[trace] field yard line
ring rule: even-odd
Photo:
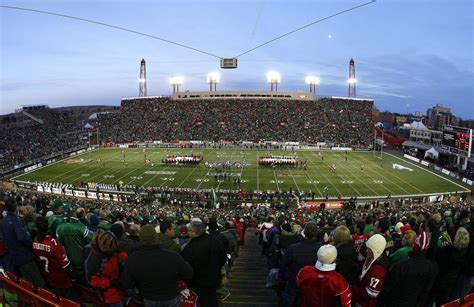
[[[382,179],[386,180],[385,179],[406,193],[409,193],[409,191],[408,191],[400,185],[396,183],[390,179],[386,176],[382,176]],[[359,156],[358,153],[354,155],[356,157],[361,159],[359,160],[367,161],[369,164],[373,162],[364,157],[362,156],[364,155]],[[396,195],[397,193],[392,192],[392,191],[383,185],[392,195]],[[368,171],[378,174],[375,170],[374,172],[371,167],[368,167]],[[367,174],[372,180],[375,178]],[[373,164],[375,164],[374,162]]]
[[[314,185],[318,192],[321,196],[322,198],[323,196],[323,194],[322,193],[314,182],[314,181],[306,170],[305,171],[306,175],[311,181],[313,185]],[[303,153],[301,154],[305,156],[306,157],[305,155],[304,154],[304,152],[300,152]],[[306,158],[305,158],[305,160],[308,159]]]
[[[299,193],[301,194],[301,191],[297,183],[296,182],[295,178],[294,177],[291,172],[290,168],[288,166],[287,169],[288,169],[293,180],[297,188]]]
[[[359,195],[357,196],[362,196],[362,195],[358,190],[353,187],[351,183],[349,183],[349,186]],[[336,171],[338,170],[334,171],[337,175],[342,181],[345,181],[343,177]],[[327,162],[328,159],[325,160],[327,161],[322,163],[327,164],[328,168],[329,166],[329,164]],[[336,166],[337,168],[337,165]]]
[[[335,184],[333,184],[331,180],[326,176],[324,171],[320,171],[320,172],[325,179],[326,180],[327,180],[329,184],[333,186],[338,193],[342,196],[343,195],[340,191]],[[322,162],[323,164],[325,163],[323,162]]]
[[[193,169],[191,172],[189,172],[188,176],[182,181],[178,187],[179,188],[183,185],[186,180],[192,175],[197,168],[198,168],[199,164],[197,164]],[[207,176],[207,173],[206,174]]]
[[[394,177],[395,177],[401,181],[417,190],[423,194],[424,193],[426,193],[417,187],[406,181],[402,178],[393,173],[389,172],[386,173],[389,174]]]
[[[69,156],[65,158],[59,160],[49,164],[43,165],[43,166],[33,170],[26,172],[23,173],[13,177],[9,180],[16,180],[16,178],[23,176],[27,174],[35,172],[39,170],[53,165],[58,163],[63,162],[73,157],[79,157],[83,155],[84,154],[80,154],[80,155],[73,156]],[[67,172],[63,174],[65,174],[75,170],[71,170]],[[92,152],[96,151],[98,149],[93,149]],[[88,153],[87,150],[86,153]]]
[[[93,163],[92,166],[89,167],[92,168],[92,172],[90,173],[94,173],[96,172],[98,173],[91,177],[87,177],[87,181],[92,182],[94,182],[96,178],[100,178],[101,175],[111,171],[117,167],[105,167],[105,170],[102,168],[97,167],[97,163]],[[107,161],[113,160],[115,156],[115,154],[112,154],[111,157],[103,160],[104,164]],[[112,172],[112,174],[114,174],[118,172],[117,170],[116,172]],[[67,178],[71,177],[73,175],[66,177]],[[119,151],[119,155],[121,154]],[[101,181],[96,181],[99,182]]]
[[[367,187],[375,193],[375,197],[376,196],[380,193],[377,192],[371,187],[357,176],[356,176],[352,170],[353,167],[350,167],[346,166],[344,162],[340,164],[346,169],[348,169],[352,177],[356,178],[356,179]],[[338,156],[345,158],[344,157],[343,155],[335,155]],[[390,194],[394,194],[389,190],[387,189],[390,193]]]
[[[94,162],[93,160],[88,163],[83,163],[85,164],[76,169],[73,169],[69,171],[62,173],[59,175],[53,177],[47,182],[50,182],[55,179],[58,178],[62,177],[63,175],[68,174],[72,172],[73,173],[61,179],[65,180],[65,179],[73,176],[73,175],[77,176],[77,174],[84,171],[88,171],[89,169],[93,169],[96,167],[94,166],[95,160]],[[113,159],[114,154],[112,153],[110,157],[107,160]],[[72,158],[70,157],[66,159],[64,159],[64,161],[70,158]],[[79,156],[78,157],[82,156],[82,154]]]
[[[257,191],[259,191],[259,151],[257,148]]]
[[[280,189],[278,183],[278,179],[277,179],[275,170],[273,170],[275,181],[278,191],[280,191]]]
[[[115,176],[115,174],[120,173],[122,170],[127,168],[128,167],[124,167],[123,164],[122,165],[115,167],[106,168],[106,170],[102,172],[99,173],[99,176],[104,174],[109,171],[112,171],[110,174]],[[131,156],[132,157],[131,161],[134,162],[134,155],[139,155],[139,153],[132,153]],[[132,172],[128,172],[127,174],[117,179],[113,179],[115,180],[119,180],[127,175],[131,173]],[[97,183],[102,183],[104,179],[103,176],[102,177]],[[139,168],[133,168],[133,171],[140,169],[142,167],[137,167]],[[90,179],[92,179],[98,176],[96,174],[95,176]],[[115,184],[118,185],[118,181],[116,181]],[[116,168],[117,168],[117,171],[113,171]],[[124,162],[127,163],[129,162]]]
[[[421,169],[447,181],[460,187],[467,191],[471,191],[470,190],[463,186],[453,181],[442,176],[424,168],[417,165],[413,163],[398,157],[389,153],[384,153],[387,154],[402,161],[412,165]]]

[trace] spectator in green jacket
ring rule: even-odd
[[[390,256],[390,269],[396,264],[400,262],[409,258],[408,253],[412,250],[412,246],[413,242],[416,238],[416,234],[413,230],[409,230],[404,233],[402,237],[402,247],[395,252]]]
[[[174,240],[176,236],[175,231],[175,224],[171,221],[167,219],[164,219],[160,224],[160,232],[158,235],[158,244],[161,248],[176,252],[180,254],[181,250],[179,246],[175,240]]]
[[[83,251],[86,246],[92,239],[93,234],[88,230],[87,226],[80,222],[77,217],[84,209],[78,207],[70,219],[64,223],[61,224],[57,227],[56,236],[64,246],[68,257],[76,273],[80,276],[84,275],[83,273],[84,255]]]
[[[53,203],[52,208],[53,211],[53,215],[49,216],[48,219],[48,224],[49,232],[53,234],[56,234],[57,227],[61,224],[65,222],[63,213],[64,205],[63,201],[59,199],[56,199]]]

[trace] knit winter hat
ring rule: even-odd
[[[140,240],[141,243],[146,246],[150,246],[158,244],[158,237],[154,227],[149,224],[142,227],[139,234]]]
[[[53,203],[52,209],[53,207],[53,212],[54,212],[59,208],[64,206],[63,202],[60,199],[56,199]]]
[[[401,232],[401,227],[405,226],[404,225],[403,223],[399,222],[395,225],[395,231],[399,234],[401,234],[402,230]]]
[[[98,226],[100,221],[97,215],[93,214],[90,217],[90,218],[89,222],[90,226]]]
[[[383,253],[385,249],[386,245],[386,241],[384,237],[383,236],[379,234],[374,234],[376,235],[371,236],[367,242],[366,243],[366,247],[371,250],[374,256],[374,260],[378,259]]]
[[[400,228],[402,234],[403,233],[404,233],[410,230],[412,230],[411,226],[410,225],[407,225],[403,226]]]
[[[124,229],[122,225],[118,224],[113,224],[109,230],[115,234],[117,238],[121,238],[122,237],[124,233]]]
[[[412,250],[415,252],[422,252],[427,250],[429,246],[429,238],[426,232],[421,232],[412,245]]]
[[[317,253],[318,260],[317,261],[315,266],[318,270],[323,271],[330,271],[335,270],[335,265],[334,261],[336,260],[337,256],[337,249],[332,245],[328,244],[320,247]]]

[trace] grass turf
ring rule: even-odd
[[[316,197],[333,196],[356,196],[360,198],[371,196],[430,194],[469,190],[462,182],[438,173],[434,173],[425,167],[397,156],[385,153],[381,164],[380,153],[375,155],[371,152],[347,152],[347,162],[345,152],[330,151],[296,151],[298,160],[308,162],[308,169],[285,167],[264,167],[258,165],[258,157],[268,152],[260,150],[186,149],[146,149],[146,158],[153,162],[146,165],[143,149],[124,149],[126,163],[122,162],[122,149],[102,149],[92,152],[92,160],[84,163],[68,164],[62,161],[14,178],[13,180],[79,184],[81,182],[92,182],[108,184],[116,184],[120,183],[141,186],[194,188],[192,189],[207,189],[214,188],[235,190],[239,188],[233,181],[216,181],[214,176],[215,168],[211,168],[203,162],[198,165],[179,166],[162,164],[161,160],[170,154],[191,154],[202,155],[207,162],[239,161],[249,164],[241,168],[232,168],[225,171],[241,178],[240,188],[250,190],[280,190],[285,191],[291,188],[296,191],[315,191]],[[271,155],[287,155],[295,153],[288,151],[271,151]],[[89,160],[91,153],[69,158]],[[394,164],[402,165],[405,169],[394,169]],[[335,172],[331,167],[334,163],[337,168]],[[323,191],[325,187],[329,188],[327,193]],[[105,164],[97,163],[99,159]]]

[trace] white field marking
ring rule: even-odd
[[[296,181],[293,175],[292,174],[292,173],[289,167],[287,167],[288,171],[289,171],[292,178],[298,190],[298,193],[301,193],[301,191],[297,183],[296,182]]]
[[[352,183],[348,183],[351,188],[359,195],[357,196],[362,196],[362,195],[358,190],[353,187]],[[339,177],[341,181],[346,181],[348,180],[344,180],[344,178],[336,171],[333,172]],[[325,159],[327,160],[323,163],[325,164],[329,167],[328,159]]]
[[[280,191],[279,185],[278,184],[278,180],[276,176],[275,170],[273,170],[275,181],[274,183],[276,184],[278,192],[279,191]]]
[[[408,182],[402,178],[396,175],[395,173],[391,172],[387,172],[387,174],[389,174],[406,184],[410,186],[416,190],[417,190],[423,194],[425,192],[419,188]]]
[[[257,191],[259,191],[259,159],[258,161],[259,157],[259,152],[257,148],[257,158],[256,156],[257,162]]]
[[[326,176],[324,171],[322,171],[320,172],[330,185],[332,185],[339,194],[340,195],[342,196],[343,195],[340,191],[335,184],[333,184],[331,180]],[[322,164],[325,164],[323,161]]]
[[[12,181],[19,177],[23,176],[30,173],[37,171],[43,168],[51,166],[58,163],[63,162],[74,157],[79,157],[83,155],[83,154],[78,155],[80,156],[69,156],[60,160],[54,162],[49,164],[44,165],[41,167],[37,168],[33,170],[28,171],[13,177],[10,180]],[[74,169],[72,170],[71,170],[62,174],[63,175],[69,172],[77,170],[78,169]],[[98,149],[93,149],[92,152],[97,150]],[[85,152],[88,153],[90,152]]]
[[[313,180],[309,174],[310,173],[305,170],[305,172],[307,176],[310,180],[311,182],[317,190],[319,194],[320,194],[322,198],[323,196],[323,194],[322,193],[317,186],[320,182],[318,181]],[[305,160],[306,158],[306,156],[304,154],[304,152],[302,152],[302,156],[305,156]]]
[[[389,153],[385,153],[395,158],[412,165],[421,169],[436,176],[445,180],[460,187],[465,191],[469,192],[470,190],[463,186],[451,180],[433,172],[433,171],[428,170],[407,160],[402,159],[396,156]]]
[[[130,162],[133,163],[141,161],[140,154],[141,153],[137,153],[133,152],[131,155],[131,157]],[[131,173],[139,170],[143,167],[139,167],[135,168],[131,167],[132,171],[128,172],[123,176],[117,179],[114,184],[119,184],[120,179],[124,178],[130,174]],[[118,167],[116,167],[118,171],[113,172],[114,175],[121,172],[124,168],[126,169],[128,167],[125,167],[122,165]],[[126,184],[124,185],[129,184],[135,180],[131,180],[126,183],[123,184]],[[101,181],[98,181],[98,183],[102,183],[102,179]],[[139,159],[135,159],[135,156],[139,157],[137,158]],[[127,166],[131,166],[130,164]],[[127,163],[129,162],[124,162]]]
[[[96,173],[88,179],[91,182],[98,181],[96,182],[101,183],[103,180],[102,174],[107,174],[110,172],[111,175],[115,175],[115,174],[119,173],[122,168],[123,167],[113,167],[109,166],[104,168],[98,166],[96,162],[91,166],[95,168],[92,172],[92,173]],[[110,159],[104,159],[103,162],[109,161],[113,159],[115,156],[114,154]],[[115,171],[111,171],[117,168],[119,170]],[[119,157],[120,157],[121,152],[118,153]]]
[[[77,176],[79,173],[87,171],[89,174],[94,173],[95,169],[94,168],[95,164],[93,162],[95,161],[90,161],[90,163],[85,163],[79,167],[77,168],[73,168],[73,169],[66,172],[63,172],[58,175],[53,177],[46,181],[49,182],[54,182],[55,179],[63,177],[61,181],[67,181],[66,179],[73,176]],[[67,158],[57,162],[60,162],[65,161],[72,158],[73,157],[69,157]],[[73,156],[78,158],[84,155],[85,154],[82,154],[78,156]],[[112,154],[108,160],[112,159],[114,155]],[[67,174],[71,174],[64,177],[63,176]],[[92,171],[88,172],[90,168]],[[67,182],[63,182],[61,183],[65,183]],[[88,151],[87,154],[89,154]]]
[[[111,170],[111,168],[107,167],[105,172],[102,168],[101,168],[97,166],[97,160],[93,160],[89,163],[85,164],[86,168],[85,170],[89,170],[90,168],[91,172],[90,173],[95,175],[89,177],[88,180],[92,182],[92,180],[101,175]],[[113,152],[109,157],[109,153],[107,153],[103,160],[103,162],[112,161],[115,159],[115,155]],[[76,177],[78,173],[79,172],[74,172],[74,173],[68,176],[63,178],[63,180],[64,180],[73,176]]]
[[[356,179],[371,190],[376,195],[378,195],[378,193],[373,189],[357,176],[355,175],[354,174],[349,167],[344,164],[347,164],[343,162],[343,163],[340,164],[343,168],[348,169],[350,174]],[[342,154],[341,157],[345,158]]]
[[[412,169],[398,164],[394,164],[392,165],[393,169],[403,170],[405,169],[411,172],[412,171],[414,170]]]
[[[189,172],[188,176],[179,184],[178,188],[180,188],[184,183],[192,174],[197,169],[199,164],[196,164],[196,165],[191,172]]]
[[[147,184],[156,178],[159,174],[158,173],[154,175],[150,178],[150,179],[143,183],[142,186],[146,187],[146,183]],[[170,167],[169,165],[162,170],[160,171],[165,171]],[[175,173],[176,175],[176,172]],[[161,185],[160,186],[161,188]]]
[[[409,194],[409,191],[407,190],[401,185],[391,180],[388,176],[389,175],[393,176],[399,180],[401,179],[396,176],[394,176],[391,172],[387,172],[387,176],[382,176],[383,178],[387,180],[396,187],[405,193]],[[369,164],[377,165],[376,163],[368,159],[363,157],[363,155],[360,155],[360,159],[361,159],[365,161]],[[376,171],[372,171],[372,167],[369,167],[368,170],[374,172],[378,174]],[[395,195],[397,193],[392,193],[392,195]],[[359,157],[358,155],[355,156]]]
[[[360,179],[355,175],[353,176],[359,179],[359,182],[360,181],[375,193],[375,195],[379,195],[379,193],[378,193],[368,185],[364,182],[366,181]],[[353,165],[353,162],[346,166],[350,169],[354,169],[355,170],[353,173],[358,170],[358,167]],[[383,184],[383,181],[377,180],[375,179],[366,172],[362,172],[365,173],[363,174],[370,178],[373,182],[378,181],[382,182]],[[381,186],[386,190],[392,195],[395,194],[385,185]],[[354,155],[349,155],[352,157],[354,157]]]

